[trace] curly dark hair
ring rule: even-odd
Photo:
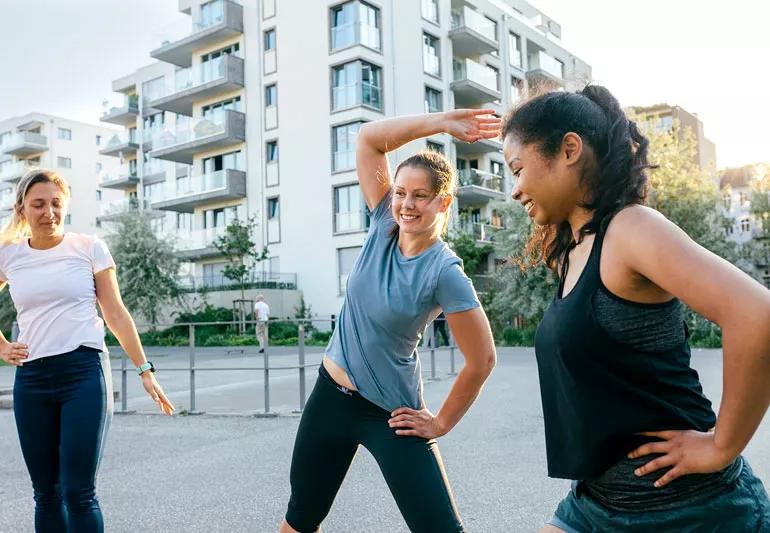
[[[535,227],[524,251],[524,260],[517,261],[522,268],[538,265],[542,262],[555,271],[566,262],[569,251],[582,241],[585,236],[607,228],[612,216],[628,205],[645,203],[648,191],[646,169],[655,167],[647,162],[648,141],[633,121],[629,121],[616,98],[604,87],[591,84],[578,92],[551,92],[535,96],[509,111],[503,120],[502,139],[510,135],[523,146],[533,144],[544,158],[551,159],[559,152],[565,133],[572,132],[580,136],[583,142],[592,149],[596,161],[584,167],[581,183],[588,192],[589,199],[580,206],[593,211],[593,217],[579,231],[577,242],[568,222]]]

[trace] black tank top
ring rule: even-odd
[[[690,367],[690,352],[685,323],[680,321],[685,334],[680,342],[657,349],[644,349],[614,338],[599,324],[594,308],[594,296],[603,286],[599,271],[604,231],[595,235],[589,258],[573,289],[562,299],[563,276],[557,294],[547,309],[537,331],[535,341],[544,418],[549,476],[577,480],[590,480],[599,476],[634,448],[653,439],[634,434],[639,432],[675,429],[692,429],[705,432],[715,425],[716,419],[709,400],[704,396],[697,372]]]

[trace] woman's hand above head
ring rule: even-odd
[[[389,426],[396,429],[396,434],[402,436],[414,436],[429,439],[437,438],[444,435],[448,432],[437,416],[434,416],[429,409],[425,408],[419,410],[403,407],[392,412],[389,421]]]
[[[500,136],[501,128],[501,119],[493,115],[495,110],[489,109],[459,109],[444,113],[445,117],[444,122],[444,131],[459,140],[466,142],[472,143],[482,139],[492,139]]]
[[[725,468],[738,456],[734,453],[720,449],[716,444],[714,432],[700,432],[692,430],[669,430],[671,431],[648,432],[640,433],[644,435],[663,439],[662,441],[652,442],[643,445],[629,453],[628,457],[633,459],[652,454],[663,454],[635,470],[635,475],[643,476],[664,468],[670,469],[654,483],[657,488],[663,487],[675,479],[688,474],[705,474],[719,471]]]
[[[162,413],[171,416],[175,409],[165,394],[161,386],[157,381],[153,372],[147,371],[140,375],[141,377],[144,388],[150,396],[158,405]]]
[[[27,359],[29,355],[28,350],[28,346],[25,344],[6,341],[0,345],[0,359],[11,365],[18,366],[22,366],[25,359]]]

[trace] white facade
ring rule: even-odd
[[[294,3],[265,0],[254,2],[180,0],[180,11],[191,15],[191,32],[180,40],[164,43],[150,54],[161,62],[146,68],[166,77],[167,92],[143,102],[138,117],[165,108],[165,130],[154,135],[151,146],[140,143],[135,155],[141,160],[145,152],[166,163],[164,197],[154,190],[148,208],[166,210],[166,230],[180,233],[180,253],[194,263],[191,268],[197,278],[214,277],[224,263],[207,244],[232,216],[257,216],[260,246],[267,245],[271,258],[258,267],[278,281],[294,279],[315,313],[322,317],[339,312],[347,273],[366,235],[367,218],[353,166],[357,125],[384,117],[466,107],[491,107],[501,114],[535,83],[571,89],[590,81],[590,67],[559,45],[560,27],[525,2],[492,0],[451,0],[306,1],[299,11]],[[428,140],[460,167],[461,183],[457,204],[463,215],[456,223],[486,241],[498,220],[489,203],[507,197],[511,188],[497,140],[468,145],[441,134]],[[114,83],[113,90],[141,97],[145,69]],[[427,146],[423,140],[404,147],[391,155],[391,165]],[[139,178],[144,181],[125,189],[140,198],[147,183],[140,166]],[[176,112],[188,126],[174,127]],[[238,156],[211,158],[240,151]],[[216,102],[226,109],[211,110]]]
[[[39,113],[31,113],[0,121],[0,225],[4,226],[10,219],[15,198],[15,186],[26,171],[32,168],[40,167],[57,171],[71,186],[71,198],[69,214],[65,220],[65,231],[102,234],[97,218],[104,206],[117,199],[115,192],[103,190],[98,186],[103,175],[109,172],[114,164],[110,159],[99,154],[99,150],[117,130]]]

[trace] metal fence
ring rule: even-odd
[[[262,365],[236,366],[209,366],[201,367],[196,364],[196,351],[201,349],[196,344],[196,329],[209,326],[226,327],[237,333],[240,322],[201,322],[174,324],[166,326],[181,329],[187,328],[188,347],[187,366],[165,366],[162,361],[153,361],[158,371],[163,373],[176,372],[188,373],[189,403],[188,413],[200,414],[196,400],[196,380],[201,372],[241,371],[260,373],[263,379],[263,411],[255,414],[272,415],[278,414],[271,410],[271,372],[285,370],[296,371],[298,382],[297,412],[303,412],[307,398],[306,381],[306,370],[319,367],[321,363],[310,363],[306,362],[307,348],[306,343],[308,326],[320,324],[334,328],[335,320],[293,319],[295,320],[271,320],[267,322],[267,335],[263,336],[264,352],[259,354],[262,358]],[[440,376],[437,367],[437,332],[442,333],[449,352],[449,375],[456,375],[456,345],[444,319],[440,319],[431,323],[424,334],[421,352],[429,351],[430,379],[435,381]],[[297,363],[290,365],[271,365],[271,347],[269,343],[269,329],[280,324],[291,324],[297,326],[297,344],[289,347],[297,349]],[[125,353],[121,354],[119,368],[113,368],[111,372],[120,374],[119,409],[116,404],[115,412],[122,413],[131,412],[128,401],[128,374],[134,375],[136,370]],[[224,356],[229,351],[236,351],[245,346],[221,346]],[[258,322],[248,320],[247,325],[255,327],[255,336]]]

